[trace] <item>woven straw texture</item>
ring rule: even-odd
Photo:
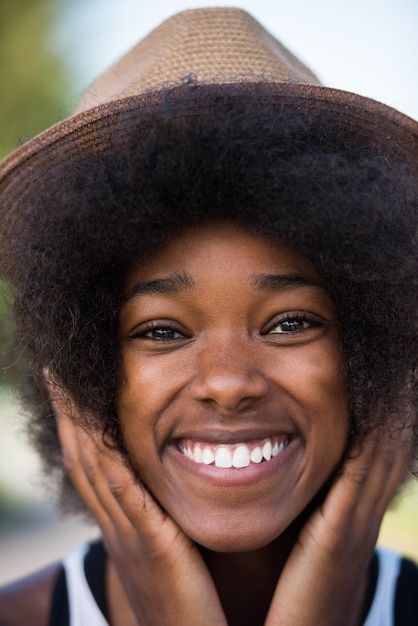
[[[213,8],[184,11],[165,21],[131,50],[117,63],[94,82],[80,102],[76,111],[79,112],[110,101],[157,89],[182,83],[186,77],[191,75],[202,83],[256,82],[261,80],[319,84],[315,75],[261,26],[251,15],[240,9]]]

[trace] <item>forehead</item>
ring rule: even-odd
[[[252,233],[238,225],[227,221],[221,221],[190,227],[169,239],[162,248],[147,260],[133,266],[128,273],[125,289],[129,291],[131,285],[139,280],[151,280],[177,272],[183,272],[195,280],[204,279],[209,280],[215,267],[223,266],[225,271],[225,279],[231,281],[237,273],[241,274],[246,271],[250,274],[272,273],[304,275],[322,283],[320,274],[308,258],[286,243],[274,242],[271,238]]]

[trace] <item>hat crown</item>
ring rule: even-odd
[[[246,12],[235,8],[211,8],[185,11],[170,18],[153,31],[92,84],[83,97],[75,114],[51,127],[18,148],[0,163],[0,270],[7,274],[6,264],[9,257],[8,244],[16,237],[22,216],[43,211],[38,202],[38,188],[53,179],[55,167],[65,161],[68,171],[74,167],[79,172],[81,159],[110,159],[125,147],[132,136],[121,130],[121,122],[135,120],[138,142],[168,114],[167,102],[182,102],[181,114],[185,120],[193,117],[197,111],[205,111],[215,103],[219,103],[219,111],[236,103],[258,102],[277,110],[284,105],[292,107],[305,116],[324,116],[324,125],[344,124],[353,136],[375,146],[379,153],[404,164],[418,175],[418,122],[389,107],[366,97],[320,85],[315,75]],[[189,84],[191,74],[199,85]]]
[[[83,96],[77,108],[78,113],[99,105],[149,91],[182,84],[190,75],[202,84],[269,81],[274,82],[319,84],[317,77],[248,13],[242,9],[216,7],[183,11],[166,20],[133,48],[91,85]]]

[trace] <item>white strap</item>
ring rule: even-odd
[[[366,620],[363,626],[394,626],[394,611],[397,581],[399,574],[401,561],[401,557],[397,552],[388,549],[378,548],[377,552],[379,563],[379,569],[377,585],[373,601]]]
[[[70,626],[109,626],[102,613],[96,603],[85,576],[84,569],[84,557],[87,550],[87,546],[81,546],[69,552],[64,558],[63,563],[66,574],[69,608],[70,622]]]
[[[84,568],[84,557],[87,550],[87,546],[81,546],[64,556],[63,563],[66,573],[70,619],[70,626],[109,626],[95,601],[85,577]],[[400,569],[401,558],[399,554],[391,550],[379,548],[377,552],[379,563],[379,571],[377,585],[373,601],[366,620],[363,626],[394,626],[394,606],[396,590],[396,585]]]

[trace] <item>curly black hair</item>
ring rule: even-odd
[[[324,276],[339,313],[349,392],[352,434],[360,437],[377,423],[391,425],[395,415],[416,421],[417,305],[417,231],[418,185],[407,164],[357,128],[343,115],[305,109],[296,98],[277,104],[255,97],[231,97],[219,89],[209,106],[196,107],[193,115],[183,113],[202,88],[188,84],[183,98],[168,91],[160,104],[151,108],[144,132],[144,112],[117,121],[109,132],[113,150],[79,155],[76,163],[57,158],[46,177],[30,182],[35,189],[30,203],[22,199],[19,208],[24,217],[8,250],[7,274],[13,284],[18,335],[29,357],[36,393],[29,422],[36,444],[48,468],[65,477],[54,418],[43,382],[44,368],[67,389],[81,411],[123,448],[115,402],[121,382],[117,323],[121,294],[128,269],[155,254],[168,239],[188,226],[214,220],[231,220],[251,232],[291,245],[308,257]],[[71,487],[64,479],[66,499]]]

